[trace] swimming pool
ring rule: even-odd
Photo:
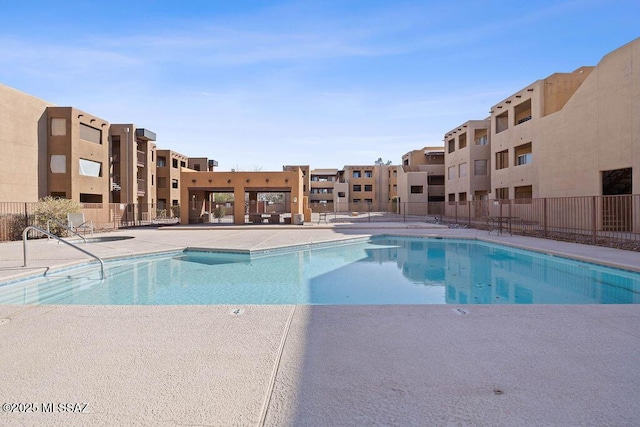
[[[640,274],[478,241],[382,236],[354,243],[270,251],[253,254],[189,250],[106,262],[106,278],[103,282],[95,265],[61,271],[41,277],[0,286],[0,304],[178,305],[227,304],[555,304],[627,304],[640,303]]]

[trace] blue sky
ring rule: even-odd
[[[640,36],[640,3],[636,0],[524,1],[308,1],[149,1],[62,1],[0,0],[0,82],[60,106],[73,106],[113,123],[132,123],[158,133],[157,145],[195,157],[205,156],[219,161],[219,170],[280,170],[283,164],[309,164],[315,168],[340,167],[346,164],[370,164],[380,157],[398,164],[403,153],[429,145],[442,145],[443,134],[467,120],[487,118],[490,106],[530,83],[556,72],[569,72],[583,65],[596,65],[603,55]]]

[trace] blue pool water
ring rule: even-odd
[[[640,303],[640,274],[476,241],[393,237],[386,236],[363,242],[295,250],[277,251],[251,255],[243,254],[189,251],[106,262],[106,280],[100,280],[96,265],[54,273],[46,277],[0,286],[0,304],[84,304],[143,305],[230,304],[609,304]]]

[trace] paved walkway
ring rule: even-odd
[[[15,412],[0,412],[0,425],[534,425],[640,425],[640,307],[636,305],[586,306],[248,306],[0,306],[0,403],[35,404],[5,407]],[[479,238],[638,269],[640,265],[639,253],[513,236],[489,236],[484,231],[438,228],[430,224],[392,224],[321,226],[180,227],[128,230],[107,234],[135,236],[131,239],[82,245],[103,257],[201,247],[247,251],[354,238],[374,234],[386,234]],[[49,267],[87,262],[86,255],[50,240],[28,241],[28,267],[22,267],[22,243],[0,243],[0,281],[26,274],[41,274]]]

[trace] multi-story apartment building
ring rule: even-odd
[[[158,202],[158,209],[169,209],[170,206],[180,206],[180,173],[182,168],[187,168],[188,158],[184,155],[171,150],[159,149],[157,153],[156,167],[157,173],[157,185],[156,183]]]
[[[131,203],[154,204],[156,200],[155,184],[156,168],[156,145],[156,134],[144,128],[136,128],[134,124],[112,124],[110,129],[111,139],[112,182],[112,202],[129,204]]]
[[[283,171],[298,171],[298,170],[302,171],[303,183],[303,194],[307,197],[308,201],[310,197],[310,165],[283,165]]]
[[[334,199],[334,186],[337,179],[337,175],[338,169],[314,169],[310,171],[309,207],[313,210],[319,204],[333,203]]]
[[[491,177],[490,172],[491,158],[490,137],[489,132],[491,123],[489,119],[483,120],[470,120],[445,134],[445,162],[446,172],[445,189],[448,201],[486,200],[491,190]]]
[[[214,171],[217,166],[218,168],[218,161],[204,157],[188,157],[187,167],[195,171]]]
[[[543,118],[560,111],[592,72],[593,67],[582,67],[570,73],[557,73],[533,83],[512,95],[491,108],[491,124],[490,143],[493,162],[491,176],[492,198],[501,199],[528,199],[541,196],[538,178],[540,176],[541,156],[546,151],[557,154],[557,147],[567,144],[574,145],[571,140],[551,142],[542,136]]]
[[[408,214],[429,214],[428,202],[439,202],[444,201],[445,188],[444,177],[444,147],[425,147],[419,150],[414,150],[402,156],[402,166],[398,168],[398,177],[397,181],[399,206],[404,206]]]
[[[108,134],[109,124],[104,120],[71,107],[48,107],[46,116],[48,132],[47,147],[49,168],[47,180],[48,194],[57,197],[77,200],[83,203],[107,203],[109,199],[109,186],[110,182],[109,171],[110,163]]]
[[[341,203],[344,201],[351,205],[353,209],[365,208],[373,210],[387,210],[391,200],[389,171],[394,170],[395,166],[377,164],[375,165],[346,165],[337,174],[337,181],[334,187],[334,202]]]

